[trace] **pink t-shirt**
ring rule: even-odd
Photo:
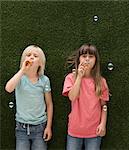
[[[82,78],[81,84],[80,93],[79,97],[75,100],[72,102],[71,100],[71,111],[69,115],[68,130],[68,134],[75,137],[85,138],[96,137],[96,129],[100,122],[101,112],[101,108],[100,99],[95,95],[94,80],[91,78]],[[74,78],[73,73],[71,73],[67,75],[64,82],[63,92],[61,93],[65,96],[68,96],[68,93],[72,87],[74,83]],[[107,101],[109,100],[109,96],[108,87],[105,79],[103,77],[102,79],[102,94],[101,98],[103,101]]]

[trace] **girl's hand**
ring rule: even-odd
[[[43,134],[44,141],[49,141],[50,140],[52,136],[52,132],[50,127],[46,127],[44,131],[44,136]]]
[[[101,124],[99,124],[96,130],[96,132],[97,136],[101,136],[99,137],[105,136],[106,132],[106,127]]]
[[[79,64],[78,71],[78,75],[81,79],[85,74],[85,67],[82,62],[81,64]]]
[[[86,61],[82,63],[84,64],[83,65],[85,69],[85,71],[88,71],[90,68],[90,63]]]
[[[25,60],[22,65],[21,69],[24,73],[27,72],[32,65],[32,62],[28,60]]]

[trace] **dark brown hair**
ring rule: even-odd
[[[96,47],[96,46],[89,44],[83,44],[80,48],[75,51],[73,55],[68,58],[67,62],[68,66],[73,68],[74,69],[75,69],[76,76],[77,76],[77,72],[79,64],[80,63],[79,59],[82,54],[88,54],[86,53],[94,55],[96,58],[95,64],[91,71],[91,74],[94,80],[95,84],[95,91],[97,96],[101,96],[102,92],[101,80],[102,76],[101,78],[100,67],[100,60],[98,51]]]

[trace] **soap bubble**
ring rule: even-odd
[[[96,23],[97,22],[99,18],[96,14],[94,17],[93,15],[93,19]]]
[[[14,103],[13,102],[9,102],[9,108],[13,108],[14,107]]]
[[[113,63],[109,62],[107,68],[108,66],[108,70],[112,71],[114,68],[114,67]]]

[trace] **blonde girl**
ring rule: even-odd
[[[52,132],[51,128],[52,124],[53,108],[51,93],[51,90],[49,78],[45,75],[44,74],[45,65],[46,61],[45,56],[43,50],[39,47],[35,45],[31,45],[24,49],[21,59],[20,68],[20,69],[7,83],[5,88],[7,92],[12,93],[15,89],[16,105],[16,150],[46,150],[47,148],[47,141],[49,141],[50,140],[52,136]]]

